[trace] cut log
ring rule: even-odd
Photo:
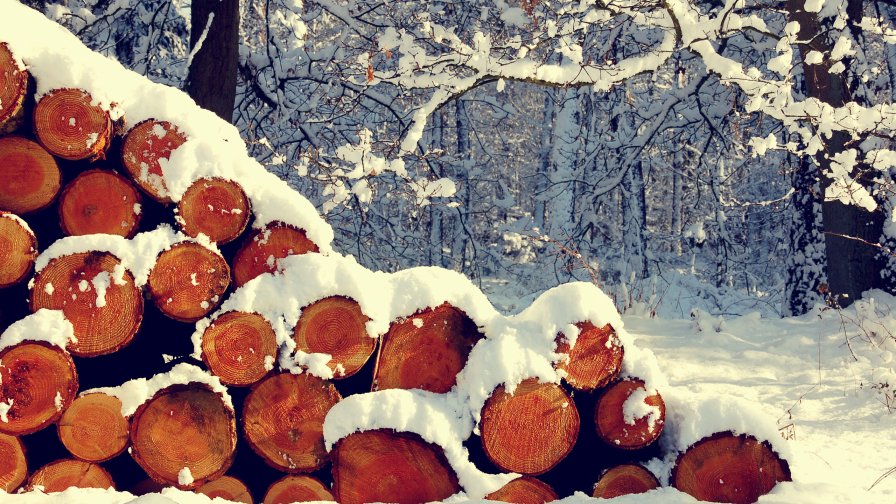
[[[202,342],[202,359],[211,373],[217,376],[227,385],[246,386],[257,382],[266,376],[273,367],[277,355],[278,347],[275,334],[269,322],[261,314],[241,312],[226,312],[216,318],[203,333]]]
[[[79,89],[57,89],[49,92],[40,99],[34,109],[34,131],[39,141],[47,151],[60,158],[73,161],[84,160],[92,161],[103,159],[110,142],[112,134],[112,122],[108,113],[99,106],[92,104],[91,94]]]
[[[186,191],[177,206],[177,215],[176,219],[184,233],[192,237],[204,234],[212,241],[221,244],[231,242],[241,235],[249,221],[251,209],[249,200],[239,183],[221,178],[202,178],[194,182]]]
[[[550,383],[540,383],[535,378],[525,380],[517,386],[512,395],[505,391],[505,386],[498,387],[483,406],[480,427],[482,445],[487,456],[498,467],[506,471],[530,475],[537,475],[548,471],[569,454],[577,440],[580,423],[578,411],[572,399],[560,386]]]
[[[390,430],[374,430],[351,434],[337,442],[331,453],[332,459],[333,489],[337,501],[343,504],[386,502],[413,504],[443,500],[461,490],[457,477],[448,462],[441,448],[425,441],[416,434],[394,432]]]
[[[324,466],[328,460],[323,437],[323,424],[328,410],[342,399],[335,387],[330,383],[305,373],[301,374],[282,373],[268,377],[254,386],[245,401],[243,409],[243,428],[246,440],[250,447],[271,466],[288,473],[311,472]]]
[[[630,379],[618,382],[607,388],[597,401],[595,409],[595,423],[598,437],[609,446],[627,450],[632,450],[644,448],[656,441],[662,432],[665,420],[665,404],[659,392],[648,394],[643,381],[636,379]]]
[[[235,477],[229,476],[224,476],[213,481],[208,482],[195,490],[196,492],[207,496],[212,499],[220,498],[230,502],[237,502],[247,504],[253,504],[253,500],[250,491],[244,483]]]
[[[485,500],[497,501],[521,504],[542,504],[559,499],[557,493],[547,484],[535,478],[528,476],[523,476],[508,483],[498,490],[486,496]]]
[[[38,490],[45,493],[60,492],[72,487],[79,488],[98,488],[102,489],[115,488],[114,481],[108,472],[100,465],[73,459],[64,459],[47,464],[36,471],[28,480],[27,490]]]
[[[334,496],[326,486],[317,479],[310,476],[300,475],[288,475],[272,484],[266,493],[264,500],[264,504],[289,504],[297,502],[335,501]]]
[[[59,347],[45,342],[26,341],[0,350],[0,432],[13,435],[24,435],[39,431],[57,420],[74,399],[78,388],[78,380],[76,368],[69,354]]]
[[[608,499],[624,495],[644,493],[659,487],[659,482],[653,474],[642,466],[635,464],[623,464],[609,469],[603,473],[593,489],[593,497],[597,498]]]
[[[235,286],[239,287],[251,280],[264,273],[270,273],[277,270],[276,260],[292,255],[298,255],[310,252],[319,252],[318,246],[308,239],[303,230],[288,224],[276,222],[269,225],[263,229],[253,232],[245,241],[233,259],[233,273]]]
[[[28,73],[19,65],[6,43],[0,43],[0,134],[8,133],[18,128],[22,123],[24,116],[24,104],[27,92],[28,80]]]
[[[356,301],[340,296],[334,296],[319,300],[303,308],[298,322],[294,330],[294,338],[298,349],[308,353],[324,353],[332,355],[327,365],[334,373],[334,379],[342,379],[353,375],[359,371],[369,359],[376,347],[376,340],[368,335],[365,324],[370,320],[362,311]]]
[[[393,323],[387,334],[382,337],[374,375],[373,390],[394,389],[420,389],[438,393],[447,393],[456,383],[457,373],[465,366],[470,350],[482,336],[473,322],[461,311],[446,303],[435,308],[427,309],[403,320]]]
[[[672,486],[702,501],[742,504],[752,503],[772,490],[777,483],[792,480],[788,463],[777,455],[767,442],[759,442],[756,438],[746,435],[735,435],[729,432],[723,432],[712,435],[697,442],[679,456],[672,472]]]
[[[0,262],[3,266],[0,270],[0,288],[5,288],[23,281],[32,270],[38,249],[36,237],[23,221],[13,214],[0,211]]]
[[[158,121],[150,119],[141,122],[136,125],[126,134],[122,146],[122,160],[125,168],[141,189],[154,199],[163,203],[171,202],[164,180],[160,160],[168,160],[172,152],[186,141],[186,136],[179,131],[177,127],[165,121]]]
[[[227,406],[219,395],[204,385],[196,383],[185,385],[175,385],[162,390],[137,409],[131,420],[131,455],[153,480],[184,489],[193,489],[223,476],[232,463],[236,446],[236,425],[233,411]]]
[[[127,420],[121,413],[122,404],[119,398],[102,393],[92,393],[76,398],[69,408],[65,410],[57,425],[58,436],[65,447],[75,458],[89,462],[104,462],[122,453],[126,447],[129,439],[129,426]]]
[[[141,197],[136,188],[125,178],[111,171],[94,169],[80,174],[64,188],[60,198],[59,209],[60,224],[64,233],[71,236],[94,234],[111,234],[130,238],[137,232],[141,213]]]
[[[176,244],[160,253],[148,277],[147,288],[155,304],[161,312],[172,319],[184,322],[194,322],[204,317],[219,305],[230,284],[230,270],[228,264],[220,254],[196,242],[187,241]]]
[[[133,276],[122,265],[118,258],[108,252],[85,252],[59,257],[52,260],[35,277],[30,299],[31,310],[36,311],[43,308],[62,310],[67,320],[72,323],[77,342],[69,344],[68,350],[77,356],[88,357],[109,354],[122,348],[132,341],[141,323],[143,314],[143,300],[141,291],[136,287]]]
[[[619,376],[624,354],[623,347],[613,328],[608,324],[599,329],[589,322],[583,322],[576,324],[580,331],[574,347],[570,352],[570,346],[564,335],[558,335],[557,353],[568,354],[568,359],[561,361],[557,367],[566,373],[565,380],[569,385],[578,390],[592,391],[605,386]]]
[[[27,477],[27,462],[25,454],[24,446],[19,438],[8,434],[0,433],[0,492],[12,493],[20,487]]]
[[[41,145],[24,137],[16,136],[0,137],[0,209],[22,215],[42,209],[50,205],[59,192],[61,185],[61,173],[56,161]]]

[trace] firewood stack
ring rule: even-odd
[[[446,397],[456,392],[473,348],[492,337],[460,306],[444,300],[410,312],[392,312],[381,334],[370,334],[374,318],[348,291],[325,290],[293,304],[292,312],[272,321],[262,303],[226,304],[238,292],[260,292],[282,269],[280,259],[321,251],[305,230],[285,221],[258,222],[242,182],[212,175],[195,179],[182,194],[173,194],[164,174],[172,153],[191,139],[183,126],[152,118],[132,125],[109,114],[115,105],[98,105],[86,90],[60,87],[33,99],[34,80],[4,44],[0,44],[0,319],[0,451],[0,490],[54,492],[73,486],[125,489],[138,494],[173,486],[240,502],[287,502],[311,500],[421,502],[444,499],[466,489],[441,445],[426,441],[419,433],[366,427],[340,439],[328,450],[323,430],[328,411],[349,395],[411,388]],[[636,376],[623,373],[626,346],[613,326],[583,319],[576,324],[577,338],[557,332],[551,359],[563,380],[556,384],[532,378],[497,386],[481,408],[477,432],[464,442],[470,460],[485,473],[513,472],[522,475],[485,496],[494,501],[542,503],[579,491],[605,498],[651,490],[661,483],[644,462],[667,455],[658,443],[667,418],[663,395]],[[790,476],[788,465],[768,444],[749,436],[720,431],[679,454],[667,483],[702,500],[750,503]],[[47,319],[48,309],[63,314],[71,333],[62,343],[22,329],[18,321]],[[315,372],[311,361],[322,354],[330,355]],[[160,246],[154,236],[168,236]]]

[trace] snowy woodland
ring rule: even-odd
[[[664,488],[617,498],[623,504],[698,502],[668,485],[674,456],[702,437],[723,430],[753,433],[788,460],[793,482],[780,484],[758,503],[892,502],[896,496],[896,296],[896,3],[888,0],[598,0],[18,0],[73,33],[86,47],[159,84],[177,88],[236,127],[252,158],[311,202],[288,202],[288,189],[267,190],[268,180],[251,171],[225,127],[213,131],[234,149],[211,153],[193,145],[173,164],[201,166],[207,156],[245,178],[259,228],[292,213],[327,258],[288,258],[280,276],[266,276],[224,300],[221,308],[270,314],[281,347],[296,323],[295,304],[304,307],[337,284],[370,314],[368,332],[386,333],[392,321],[448,300],[463,310],[485,334],[448,396],[399,391],[351,396],[335,406],[325,428],[328,446],[359,429],[404,428],[443,448],[466,493],[454,499],[480,498],[508,481],[505,474],[486,474],[469,461],[465,441],[479,430],[480,411],[495,387],[532,377],[561,382],[551,360],[555,334],[582,319],[616,327],[627,351],[623,375],[644,378],[648,389],[662,390],[670,413],[661,455],[647,464]],[[62,254],[98,248],[118,254],[141,288],[159,252],[188,238],[168,228],[125,239],[42,243],[37,271]],[[33,491],[11,502],[204,503],[209,501],[172,487],[155,496],[75,489],[49,498]],[[331,379],[335,371],[301,351],[276,365]],[[173,100],[152,113],[200,120],[190,133],[200,138],[207,118]],[[439,286],[418,286],[417,266],[436,266],[462,274],[434,273]],[[2,333],[14,339],[50,321],[45,315]],[[71,70],[67,76],[105,91],[115,85]],[[182,195],[195,173],[165,181]],[[210,319],[202,319],[193,338],[197,356]],[[522,349],[517,356],[502,355],[503,344]],[[145,88],[128,81],[128,100]],[[585,502],[590,497],[576,493],[568,502]]]

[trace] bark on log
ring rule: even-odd
[[[271,376],[256,384],[245,400],[242,419],[245,438],[250,447],[271,466],[284,472],[295,473],[312,472],[324,466],[328,460],[323,437],[323,422],[330,408],[342,399],[333,384],[305,373],[296,375],[287,372]]]
[[[76,368],[69,354],[57,346],[43,342],[26,341],[0,350],[0,432],[12,435],[24,435],[39,431],[57,420],[74,399],[78,388],[78,380]]]
[[[154,199],[162,203],[167,203],[171,202],[164,180],[160,159],[168,160],[172,152],[186,141],[186,136],[175,126],[168,122],[149,119],[137,124],[127,133],[122,144],[121,152],[123,165],[139,187]]]
[[[771,491],[778,482],[791,481],[789,465],[775,453],[767,442],[760,442],[752,436],[725,432],[712,435],[697,442],[679,456],[672,472],[672,486],[702,501],[725,502],[736,504],[754,503],[761,496]]]
[[[141,291],[135,285],[133,276],[122,265],[118,258],[108,252],[85,252],[55,258],[35,276],[30,298],[31,311],[36,311],[42,308],[61,310],[74,327],[74,333],[79,341],[69,344],[68,350],[77,356],[90,357],[113,353],[131,342],[141,324],[143,313],[143,299]]]
[[[45,493],[60,492],[72,487],[79,488],[99,488],[104,489],[115,488],[115,484],[109,473],[102,467],[96,464],[73,459],[64,459],[47,464],[39,469],[29,478],[27,490],[39,490]]]
[[[461,490],[457,477],[448,463],[441,448],[423,440],[416,434],[395,432],[388,430],[373,430],[351,434],[336,443],[331,453],[332,460],[333,490],[337,501],[343,504],[357,504],[371,502],[391,502],[403,504],[413,504],[443,500]]]
[[[28,80],[28,74],[26,70],[20,68],[18,63],[6,43],[0,43],[0,134],[8,133],[18,128],[22,123],[24,116],[24,104],[27,92]]]
[[[8,434],[0,433],[0,491],[4,491],[8,493],[12,493],[20,487],[27,477],[27,462],[23,443],[19,438]]]
[[[238,183],[220,178],[203,178],[194,182],[187,190],[178,203],[176,219],[184,233],[192,237],[197,237],[200,233],[206,235],[211,241],[221,244],[231,242],[241,235],[248,224],[251,212],[250,202],[242,188]]]
[[[205,495],[212,499],[219,498],[232,502],[237,502],[247,504],[253,504],[253,500],[249,490],[245,484],[237,478],[230,476],[225,476],[209,482],[196,489],[195,492]]]
[[[56,161],[41,145],[29,139],[14,135],[0,138],[0,209],[22,215],[40,210],[50,205],[60,191],[61,183],[61,173]]]
[[[240,287],[249,281],[264,273],[270,273],[276,271],[276,260],[292,255],[298,255],[310,252],[319,252],[318,246],[309,239],[303,230],[285,223],[275,222],[260,230],[255,231],[245,240],[233,259],[233,274],[235,286]]]
[[[59,204],[59,216],[61,228],[66,235],[75,236],[94,234],[110,234],[131,238],[137,233],[141,212],[141,201],[140,192],[125,178],[109,170],[92,169],[80,174],[63,189]]]
[[[580,424],[579,414],[573,400],[560,386],[549,383],[540,383],[535,378],[525,380],[517,386],[512,395],[506,392],[503,385],[496,389],[483,408],[480,428],[482,445],[487,456],[494,464],[505,471],[531,475],[541,474],[549,470],[569,454],[577,440]]]
[[[122,453],[127,446],[129,438],[129,427],[127,419],[121,414],[122,403],[118,398],[102,393],[93,393],[77,397],[59,419],[57,426],[59,439],[68,451],[76,458],[84,461],[97,463],[108,460]]]
[[[294,338],[298,349],[308,353],[324,353],[332,355],[327,365],[334,373],[334,379],[348,378],[358,372],[370,358],[376,346],[376,339],[370,337],[366,330],[366,323],[370,320],[362,311],[356,301],[340,296],[323,298],[303,308],[298,322],[294,329]]]
[[[485,500],[497,501],[521,504],[542,504],[559,499],[557,493],[547,484],[535,478],[527,476],[523,476],[508,483],[498,490],[486,496]]]
[[[91,104],[92,98],[85,90],[65,88],[53,90],[42,97],[34,108],[34,130],[39,142],[47,151],[60,158],[72,161],[86,160],[93,161],[104,158],[106,150],[109,146],[113,130],[109,114],[99,106]]]
[[[130,442],[132,446],[131,455],[153,480],[183,489],[193,489],[223,476],[232,463],[236,446],[236,424],[233,411],[227,406],[219,395],[204,385],[192,383],[187,385],[174,385],[158,392],[135,412],[131,422]]]
[[[596,498],[609,499],[623,495],[644,493],[659,487],[659,482],[653,474],[642,466],[635,464],[623,464],[609,469],[603,473],[594,488],[592,496]]]
[[[3,266],[0,270],[0,288],[5,288],[23,281],[32,270],[38,251],[36,236],[28,229],[12,214],[0,210],[0,262]]]
[[[566,372],[565,381],[575,389],[589,392],[605,386],[613,380],[617,378],[620,372],[624,354],[624,350],[614,330],[609,324],[599,329],[589,322],[584,322],[576,324],[580,331],[574,347],[570,351],[570,345],[563,334],[558,335],[557,353],[568,354],[568,358],[557,364],[557,368]]]
[[[201,357],[211,373],[219,377],[224,384],[236,386],[245,386],[253,384],[265,377],[272,369],[277,356],[278,347],[275,334],[269,322],[262,316],[256,313],[238,312],[234,311],[224,313],[216,318],[203,333],[201,349]]]
[[[184,322],[194,322],[204,317],[219,305],[230,284],[230,270],[228,264],[221,255],[196,242],[187,241],[176,244],[160,253],[148,277],[147,288],[155,304],[161,312],[172,319]]]
[[[665,405],[660,394],[656,393],[648,395],[643,381],[636,379],[628,379],[614,384],[605,390],[597,402],[595,409],[595,424],[598,436],[607,445],[626,450],[632,450],[644,448],[656,441],[662,432],[665,420]]]
[[[435,308],[427,309],[403,320],[394,322],[386,335],[382,337],[374,374],[373,390],[394,389],[420,389],[438,393],[447,393],[456,383],[456,376],[465,366],[470,350],[482,336],[474,322],[461,311],[446,303]]]
[[[263,504],[291,504],[295,502],[335,501],[334,496],[326,486],[318,480],[310,476],[298,475],[288,475],[272,484],[266,493]]]

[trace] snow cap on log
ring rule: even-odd
[[[25,341],[43,341],[57,346],[64,349],[71,343],[77,341],[74,335],[74,328],[60,310],[41,309],[11,324],[0,336],[0,350]]]

